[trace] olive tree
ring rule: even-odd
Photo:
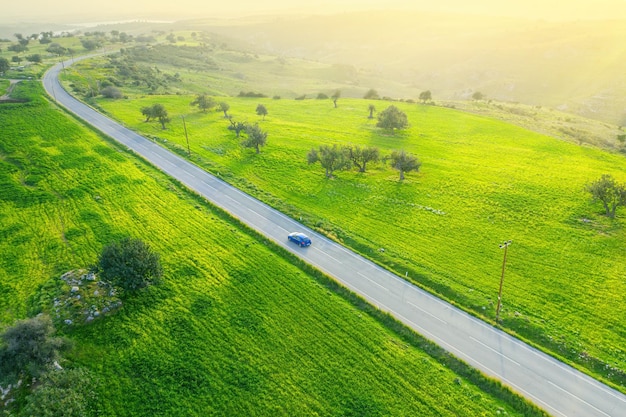
[[[432,100],[432,94],[430,90],[426,90],[426,91],[421,92],[419,96],[419,100],[420,100],[424,103],[425,103]]]
[[[1,335],[0,354],[0,381],[16,380],[22,375],[33,377],[38,377],[55,361],[59,359],[61,352],[68,349],[71,345],[67,339],[54,337],[55,329],[49,316],[39,315],[33,318],[18,321]]]
[[[205,112],[210,109],[216,106],[216,103],[214,99],[206,94],[203,93],[196,96],[196,97],[190,104],[193,106],[197,106],[201,111]]]
[[[268,111],[265,105],[261,104],[258,104],[256,108],[256,111],[257,115],[262,116],[264,121],[266,115],[268,114]]]
[[[380,158],[380,153],[378,148],[371,146],[365,147],[361,147],[357,145],[349,145],[344,147],[347,157],[351,163],[358,167],[359,172],[365,172],[367,163],[372,162],[378,162]]]
[[[393,151],[389,157],[391,166],[399,171],[400,175],[399,181],[405,180],[404,173],[412,171],[418,171],[422,163],[414,155],[407,153],[403,150],[398,151]]]
[[[371,89],[367,91],[363,97],[365,99],[375,99],[375,100],[379,99],[379,96],[376,90],[375,89]]]
[[[98,260],[97,267],[99,273],[102,280],[116,286],[121,288],[126,292],[134,292],[151,284],[156,284],[160,282],[163,272],[160,260],[160,256],[151,249],[148,244],[138,239],[127,237],[119,241],[112,243],[104,248]]]
[[[230,107],[230,105],[226,102],[220,102],[219,105],[220,110],[224,113],[224,118],[228,118],[229,117],[227,113],[229,111]]]
[[[248,125],[246,122],[237,121],[233,120],[231,116],[229,116],[228,119],[230,124],[227,129],[234,131],[236,133],[236,137],[239,138],[242,131],[245,131]]]
[[[369,114],[368,118],[371,119],[373,119],[373,114],[376,110],[376,108],[373,104],[369,104],[368,107]]]
[[[8,60],[6,58],[0,57],[0,74],[2,74],[10,69],[10,64]]]
[[[310,165],[319,161],[321,165],[325,170],[325,174],[327,178],[332,178],[335,170],[349,169],[350,165],[350,160],[347,155],[345,148],[341,148],[336,145],[331,146],[323,145],[318,148],[318,150],[312,148],[307,155],[307,160]]]
[[[611,218],[615,217],[617,207],[626,205],[626,185],[618,183],[610,174],[603,174],[601,178],[587,185],[587,191],[590,192],[594,200],[599,200],[603,205],[606,215]]]
[[[151,106],[142,107],[141,112],[146,118],[145,122],[149,122],[150,120],[154,118],[158,119],[161,124],[163,129],[165,129],[165,123],[171,122],[167,111],[163,105],[158,103]]]
[[[257,154],[260,153],[260,147],[266,145],[267,136],[267,132],[262,131],[258,124],[248,125],[245,130],[247,135],[247,139],[242,142],[242,146],[250,148],[255,148]]]
[[[332,95],[331,97],[335,108],[337,108],[337,102],[338,100],[341,96],[341,92],[338,88]]]
[[[386,109],[378,114],[378,119],[377,126],[382,128],[391,130],[396,129],[403,129],[408,127],[408,120],[406,114],[393,105],[391,105]]]

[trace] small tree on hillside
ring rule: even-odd
[[[424,104],[428,101],[431,101],[432,99],[432,95],[430,90],[426,90],[426,91],[421,92],[419,96],[419,100],[421,100]]]
[[[155,117],[154,112],[154,106],[145,106],[141,108],[141,113],[146,117],[145,122],[149,122],[151,119]]]
[[[475,100],[479,101],[484,99],[485,98],[484,94],[478,91],[474,93],[473,92],[472,99]]]
[[[357,166],[360,172],[365,172],[367,163],[372,162],[378,162],[380,158],[380,153],[378,148],[373,146],[360,148],[362,147],[359,146],[350,145],[345,147],[346,154],[351,163]]]
[[[596,200],[601,201],[604,207],[606,215],[611,218],[615,217],[617,207],[626,205],[626,185],[617,183],[617,181],[610,175],[604,173],[601,178],[587,185],[587,191],[591,193],[592,197]]]
[[[421,163],[416,156],[407,153],[403,150],[399,151],[393,151],[390,156],[391,166],[396,169],[400,172],[400,181],[404,180],[404,173],[412,171],[418,171],[421,165]]]
[[[0,74],[3,74],[10,69],[10,64],[8,60],[6,58],[0,57]]]
[[[58,56],[62,56],[66,54],[68,50],[68,49],[64,47],[57,43],[52,43],[47,47],[46,51],[50,53],[54,54]]]
[[[94,50],[102,46],[102,42],[98,39],[92,39],[84,38],[80,40],[82,45],[86,50],[90,51]]]
[[[236,133],[236,137],[239,138],[242,131],[245,131],[248,125],[244,122],[234,121],[229,115],[229,120],[230,124],[228,127],[228,129],[235,132]]]
[[[338,170],[347,169],[350,167],[350,162],[346,150],[341,148],[336,145],[331,146],[325,145],[321,145],[318,150],[312,148],[307,155],[307,160],[310,165],[319,161],[321,165],[325,170],[325,174],[327,178],[332,178],[334,171]]]
[[[376,108],[373,104],[369,104],[368,108],[369,114],[368,118],[371,119],[373,119],[373,114],[376,110]]]
[[[338,88],[333,94],[331,97],[333,101],[334,107],[337,108],[337,102],[338,100],[341,96],[341,92]]]
[[[379,96],[376,90],[374,89],[369,89],[365,94],[363,98],[366,99],[372,99],[376,100],[379,99]]]
[[[246,128],[247,139],[242,142],[242,146],[250,148],[255,148],[257,154],[261,153],[260,152],[260,147],[266,145],[267,136],[267,132],[262,131],[260,127],[256,123],[253,125],[248,125]]]
[[[98,260],[97,266],[100,276],[103,280],[121,288],[126,292],[134,292],[151,284],[156,284],[160,282],[163,272],[159,255],[151,250],[149,246],[141,240],[128,237],[113,243],[104,248]]]
[[[190,104],[193,106],[197,106],[201,111],[205,112],[210,109],[214,107],[215,107],[216,103],[213,98],[209,96],[206,94],[200,94],[196,96],[196,98]]]
[[[153,113],[153,117],[156,117],[159,121],[161,123],[162,129],[166,128],[165,124],[169,122],[170,122],[170,117],[169,119],[168,113],[164,106],[160,104],[155,104],[152,111]]]
[[[230,108],[230,106],[228,103],[224,102],[220,102],[219,105],[220,109],[224,114],[224,118],[228,118],[229,117],[227,113]]]
[[[408,120],[406,114],[393,105],[391,105],[386,109],[378,114],[378,121],[377,126],[382,128],[391,130],[396,129],[405,129],[408,125]]]
[[[258,104],[256,108],[256,114],[263,117],[263,121],[265,118],[265,117],[268,113],[267,108],[262,104]]]
[[[27,61],[34,63],[41,63],[42,61],[42,56],[39,54],[31,54],[33,55],[29,55],[26,57]]]

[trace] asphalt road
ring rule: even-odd
[[[554,416],[581,417],[626,417],[626,396],[429,294],[353,252],[305,227],[288,217],[229,185],[147,139],[125,128],[78,101],[63,90],[58,80],[58,73],[72,62],[68,60],[55,66],[45,74],[43,81],[45,88],[53,99],[86,122],[124,145],[163,171],[235,217],[333,278],[380,309],[389,313],[417,332],[488,375],[497,379]],[[312,238],[313,244],[307,248],[301,248],[287,240],[288,232],[303,231]]]

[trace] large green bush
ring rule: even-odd
[[[98,267],[100,275],[103,280],[121,288],[126,292],[133,292],[152,284],[158,283],[162,275],[162,269],[159,255],[153,252],[147,244],[138,239],[128,237],[113,243],[104,248],[98,260]]]

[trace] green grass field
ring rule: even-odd
[[[156,96],[130,95],[130,99],[116,101],[98,100],[96,105],[129,127],[181,150],[186,147],[181,116],[185,116],[194,160],[234,184],[347,245],[430,290],[488,320],[493,320],[503,254],[497,244],[512,238],[504,290],[503,327],[552,352],[624,387],[626,363],[624,340],[626,319],[623,244],[625,237],[623,212],[612,222],[603,216],[600,204],[592,203],[584,185],[608,172],[623,182],[626,162],[622,156],[564,142],[498,121],[445,108],[394,102],[409,116],[410,129],[392,134],[375,129],[375,120],[367,120],[367,107],[372,102],[379,112],[391,103],[341,98],[335,110],[330,100],[279,100],[217,97],[230,103],[233,119],[260,124],[268,133],[268,143],[259,156],[241,147],[220,111],[202,113],[190,106],[193,96],[176,95]],[[372,166],[367,173],[340,172],[334,180],[326,180],[320,167],[306,165],[306,152],[320,144],[349,143],[378,146],[385,153],[401,148],[418,155],[423,162],[421,173],[411,173],[403,184],[398,181],[398,173],[383,165]],[[144,123],[139,108],[156,103],[164,104],[173,120],[165,131],[156,123]],[[270,112],[264,121],[254,113],[257,103],[263,103]]]
[[[511,398],[494,385],[474,375],[471,379],[491,388],[492,396],[416,347],[417,339],[405,333],[402,337],[390,330],[374,310],[358,307],[356,301],[299,268],[289,257],[178,186],[161,173],[94,134],[43,99],[38,82],[22,82],[17,88],[20,96],[32,99],[29,103],[0,105],[0,120],[3,126],[0,144],[0,254],[0,324],[4,327],[38,309],[36,300],[45,298],[43,285],[52,285],[63,272],[92,265],[103,246],[126,234],[146,240],[162,257],[166,282],[126,301],[121,311],[85,327],[60,329],[77,343],[68,363],[88,367],[99,379],[97,408],[101,416],[312,415],[388,415],[455,416],[528,415],[530,409],[516,398],[507,403],[493,396]],[[316,170],[303,170],[312,180],[320,175]],[[266,148],[262,156],[272,154]]]

